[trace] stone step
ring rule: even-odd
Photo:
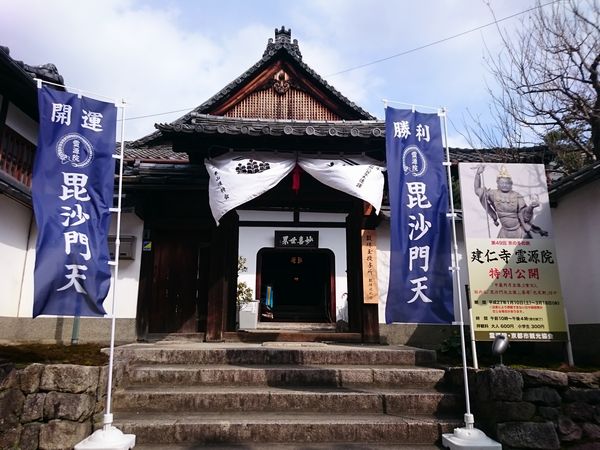
[[[162,412],[210,412],[288,412],[342,413],[351,411],[356,413],[417,414],[445,414],[458,412],[463,400],[456,394],[420,389],[384,389],[366,386],[359,389],[312,387],[254,387],[240,386],[222,387],[208,386],[198,387],[186,386],[170,387],[166,386],[150,387],[140,386],[115,391],[113,398],[115,411]]]
[[[413,366],[371,365],[328,365],[310,366],[288,365],[255,365],[243,367],[221,364],[187,364],[165,364],[159,365],[137,364],[128,370],[129,382],[135,385],[163,384],[174,385],[245,385],[278,386],[282,385],[325,386],[350,386],[367,384],[384,387],[390,386],[399,387],[426,387],[443,386],[445,371],[440,369]]]
[[[233,342],[256,343],[285,341],[283,342],[316,342],[314,343],[334,341],[340,343],[360,343],[363,336],[359,333],[323,331],[300,331],[266,329],[256,329],[254,330],[239,330],[235,332],[223,332],[223,340]]]
[[[210,344],[182,341],[166,341],[158,343],[147,344],[139,343],[115,347],[115,357],[133,363],[172,364],[218,364],[241,365],[321,365],[325,364],[334,365],[431,365],[435,364],[435,351],[404,346],[366,345],[310,343],[283,343],[273,342],[261,344],[246,344],[232,343]]]
[[[256,330],[260,331],[267,330],[271,330],[279,332],[327,332],[336,333],[336,323],[310,322],[287,322],[259,321]]]
[[[439,450],[445,448],[440,445],[420,444],[410,444],[394,443],[384,444],[382,443],[376,444],[369,442],[348,442],[340,443],[333,442],[302,444],[278,443],[263,443],[249,444],[205,444],[193,445],[145,444],[139,445],[136,443],[135,450]]]
[[[172,450],[200,448],[301,450],[403,448],[439,448],[441,434],[462,425],[462,395],[443,392],[445,372],[435,367],[435,352],[404,346],[364,345],[319,342],[205,343],[190,341],[165,341],[148,344],[132,344],[115,348],[116,358],[127,365],[113,395],[115,425],[124,432],[137,434],[137,448]]]
[[[362,342],[362,335],[358,333],[329,331],[325,330],[317,330],[313,331],[307,330],[297,330],[266,328],[259,328],[251,330],[240,330],[233,332],[223,332],[223,339],[228,342],[235,343],[243,342],[244,343],[286,342],[312,342],[316,343],[327,342],[332,342],[350,344],[358,344]]]
[[[404,444],[439,444],[441,434],[449,432],[462,424],[454,418],[423,417],[416,415],[352,414],[279,412],[273,413],[241,413],[229,412],[224,414],[216,413],[157,413],[121,412],[115,415],[114,425],[125,433],[132,433],[136,435],[138,444],[191,444],[195,445],[208,444],[228,444],[241,443],[245,445],[262,443],[303,444],[302,448],[307,449],[313,443],[320,445],[327,443],[341,444],[345,449],[350,443],[365,442],[375,444],[386,443]]]
[[[240,343],[287,342],[329,342],[333,341],[341,343],[362,343],[362,337],[361,333],[341,332],[320,327],[312,330],[299,325],[298,329],[292,329],[280,326],[263,326],[259,323],[258,328],[254,330],[241,330],[230,332],[224,332],[223,337],[224,341]],[[205,341],[205,333],[199,332],[194,333],[149,333],[145,338],[150,342],[179,341],[185,341],[201,343]]]

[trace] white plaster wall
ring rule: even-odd
[[[246,210],[236,210],[240,221],[293,221],[293,212],[289,211],[280,211]]]
[[[390,224],[389,220],[385,220],[377,227],[377,243],[379,304],[378,312],[379,314],[379,323],[385,323],[385,313],[389,284],[390,262]],[[453,293],[455,322],[460,322],[460,312],[459,305],[462,304],[463,319],[464,323],[470,323],[466,299],[466,293],[465,286],[468,282],[468,277],[466,263],[466,259],[464,258],[465,250],[461,222],[456,223],[459,274],[453,278]],[[460,299],[458,294],[459,282],[461,286]],[[452,257],[454,261],[454,253]]]
[[[562,291],[567,313],[567,319],[570,324],[589,324],[600,323],[600,207],[597,202],[600,197],[600,180],[597,180],[560,198],[557,207],[552,209],[552,214],[555,237],[555,244]]]
[[[311,212],[300,212],[299,217],[300,222],[324,222],[345,223],[347,214],[333,213]]]
[[[135,318],[136,314],[141,256],[141,252],[143,228],[143,221],[133,213],[122,214],[121,225],[121,235],[132,235],[136,237],[135,260],[120,260],[115,302],[115,312],[117,318]],[[23,287],[20,299],[20,306],[17,317],[32,317],[34,292],[33,287],[33,278],[35,263],[35,245],[37,237],[37,229],[34,222],[32,229],[32,234],[29,245],[25,267]],[[112,311],[113,286],[112,286],[103,304],[106,311],[110,315]],[[116,216],[113,216],[110,233],[114,235],[116,227]]]
[[[4,195],[0,194],[0,317],[18,317],[20,295],[25,271],[30,226],[32,219],[32,211],[27,207],[18,203]]]
[[[348,320],[347,313],[347,302],[346,297],[347,289],[346,266],[346,249],[345,228],[309,228],[319,231],[319,249],[330,249],[335,255],[335,284],[336,320]],[[302,230],[306,228],[279,227],[275,225],[271,227],[240,227],[238,255],[247,258],[247,272],[239,273],[239,281],[245,281],[253,290],[256,284],[257,260],[257,253],[262,248],[274,248],[274,230]]]
[[[379,293],[378,316],[379,323],[385,323],[385,313],[387,301],[387,296],[389,287],[390,261],[390,222],[387,220],[380,223],[376,230],[377,262],[378,287]]]
[[[37,227],[34,219],[32,225],[28,244],[22,288],[20,293],[19,308],[17,317],[31,318],[33,313],[34,285],[35,252],[37,236]]]
[[[462,305],[463,322],[466,324],[471,324],[468,307],[468,291],[467,286],[469,282],[468,273],[468,259],[466,256],[466,250],[464,236],[463,222],[456,221],[456,237],[457,245],[458,273],[454,277],[453,287],[454,303],[455,322],[460,323],[460,313],[459,304]],[[455,261],[454,250],[452,253],[452,261]],[[460,286],[460,299],[459,296],[459,284]]]
[[[8,108],[6,122],[7,126],[11,128],[35,145],[37,145],[38,128],[38,124],[17,107],[11,103]]]
[[[119,264],[118,281],[116,288],[115,307],[116,318],[135,318],[137,311],[137,305],[141,259],[144,223],[138,216],[133,213],[122,214],[121,221],[121,236],[135,236],[135,251],[133,260],[120,260]],[[104,303],[105,310],[110,314],[112,311],[114,283],[113,283]],[[110,229],[110,235],[116,235],[116,215],[113,218]]]

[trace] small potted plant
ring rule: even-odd
[[[258,317],[259,301],[254,299],[253,291],[245,281],[238,281],[237,286],[237,294],[236,298],[239,317],[238,321],[239,325],[239,329],[255,329],[257,326]],[[238,274],[247,271],[247,259],[239,255],[238,260]]]

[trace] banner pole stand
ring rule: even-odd
[[[112,425],[113,417],[111,409],[113,370],[114,350],[116,323],[115,303],[119,264],[120,237],[121,217],[122,189],[123,164],[124,156],[124,114],[125,102],[123,101],[116,107],[121,108],[121,136],[120,151],[119,155],[113,154],[113,158],[119,160],[118,200],[116,208],[110,208],[110,212],[116,212],[117,216],[115,250],[115,260],[108,263],[114,267],[114,277],[112,297],[111,330],[107,391],[107,397],[105,413],[103,417],[103,428],[97,430],[74,447],[75,450],[128,450],[135,447],[136,436],[133,434],[123,434],[122,431]]]
[[[566,347],[567,357],[568,362],[569,366],[574,367],[575,364],[574,361],[570,332],[569,323],[567,313],[566,306],[563,306],[563,313],[565,318],[567,337]]]
[[[71,345],[77,345],[79,341],[80,320],[80,316],[74,316],[73,321],[72,333],[71,340]]]
[[[437,112],[443,118],[444,140],[446,152],[446,159],[445,164],[447,171],[450,205],[450,213],[452,220],[452,235],[454,262],[451,268],[458,288],[459,316],[462,361],[463,369],[463,378],[465,394],[466,410],[464,417],[465,427],[461,428],[455,428],[453,433],[446,433],[442,434],[442,445],[451,449],[485,449],[502,450],[501,444],[488,437],[480,430],[474,427],[474,416],[471,412],[469,388],[466,355],[466,350],[462,302],[462,291],[458,261],[458,250],[456,234],[456,214],[454,208],[454,202],[452,189],[449,152],[447,133],[446,112],[445,107]]]

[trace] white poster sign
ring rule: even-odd
[[[493,340],[499,333],[517,341],[566,341],[568,337],[558,270],[544,166],[540,164],[492,164],[459,163],[459,169],[466,249],[468,257],[469,289],[473,318],[475,340]]]

